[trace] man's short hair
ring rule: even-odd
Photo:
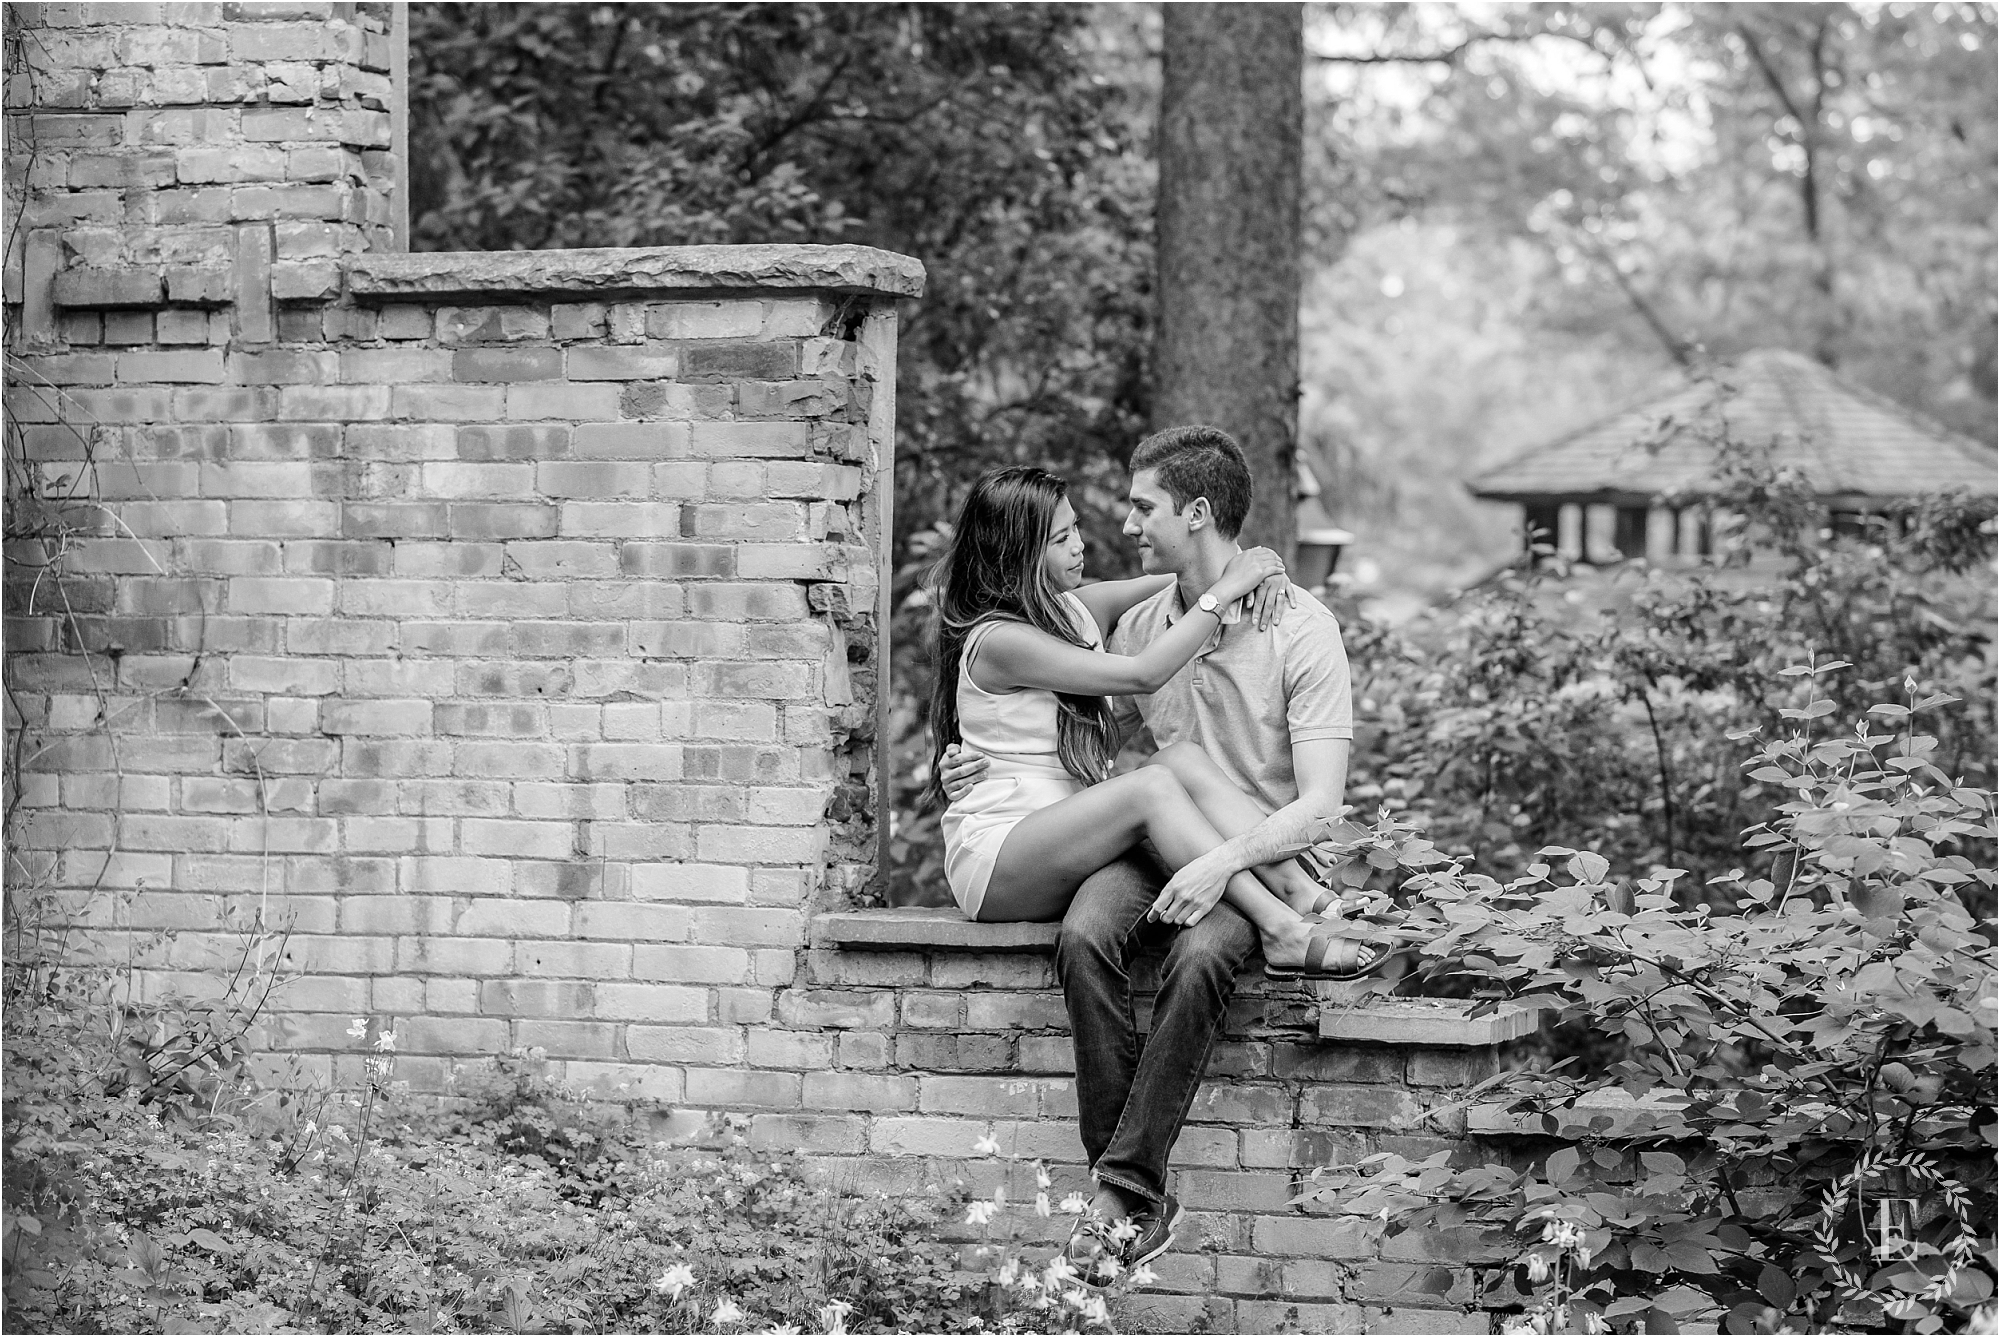
[[[1233,540],[1242,528],[1252,499],[1252,476],[1240,446],[1224,431],[1206,424],[1172,427],[1142,439],[1131,458],[1128,471],[1134,475],[1143,470],[1154,469],[1179,514],[1197,497],[1208,498],[1219,534]]]

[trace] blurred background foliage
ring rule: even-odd
[[[1945,560],[1898,530],[1820,545],[1813,507],[1778,480],[1749,489],[1762,535],[1788,556],[1777,594],[1723,582],[1628,590],[1608,620],[1586,617],[1539,581],[1500,576],[1518,546],[1513,509],[1474,502],[1458,482],[1481,467],[1629,403],[1714,357],[1787,346],[1989,445],[1995,439],[1995,9],[1984,4],[1433,4],[1308,6],[1301,447],[1338,522],[1357,532],[1340,594],[1365,722],[1354,793],[1430,808],[1461,845],[1491,855],[1544,839],[1619,844],[1622,858],[1723,859],[1749,814],[1723,730],[1768,708],[1755,684],[1787,653],[1866,654],[1870,678],[1923,674],[1974,696],[1967,766],[1991,768],[1991,568]],[[922,258],[930,286],[906,311],[899,359],[892,753],[899,897],[935,895],[937,833],[910,805],[923,779],[921,697],[928,677],[917,585],[964,490],[983,467],[1027,459],[1071,477],[1098,575],[1125,574],[1121,465],[1147,420],[1158,23],[1155,6],[692,4],[412,6],[414,236],[425,250],[812,240],[870,243]],[[1942,523],[1977,550],[1983,518],[1976,507]]]

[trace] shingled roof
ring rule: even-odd
[[[1745,354],[1734,366],[1519,455],[1472,478],[1468,485],[1475,495],[1489,500],[1546,503],[1558,500],[1640,505],[1667,491],[1700,493],[1713,472],[1716,451],[1700,425],[1720,418],[1733,441],[1770,448],[1774,464],[1800,468],[1827,502],[1841,506],[1956,487],[1989,494],[1996,492],[1996,452],[1930,422],[1885,398],[1843,383],[1827,367],[1789,350],[1767,349]]]

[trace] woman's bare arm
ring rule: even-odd
[[[1117,620],[1133,607],[1172,584],[1175,578],[1171,575],[1155,575],[1123,580],[1104,581],[1078,588],[1075,593],[1091,612],[1099,627],[1102,635],[1108,638]]]
[[[1135,656],[1122,656],[1078,647],[1023,623],[1006,621],[984,636],[966,669],[976,686],[993,693],[1029,687],[1091,696],[1153,693],[1194,656],[1216,628],[1216,616],[1196,610],[1171,627]],[[1235,555],[1209,593],[1225,605],[1247,594],[1272,572],[1283,572],[1282,562],[1271,550],[1259,548]]]

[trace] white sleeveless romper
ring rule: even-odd
[[[1010,831],[1027,815],[1079,792],[1083,786],[1062,767],[1057,752],[1057,700],[1052,691],[1027,688],[996,694],[978,687],[966,670],[980,642],[999,622],[986,622],[972,629],[962,652],[957,701],[962,746],[990,758],[990,767],[974,788],[944,810],[942,827],[946,842],[946,879],[953,897],[967,918],[977,918],[998,854]],[[1104,650],[1103,641],[1094,617],[1076,595],[1065,592],[1061,597],[1090,649]]]

